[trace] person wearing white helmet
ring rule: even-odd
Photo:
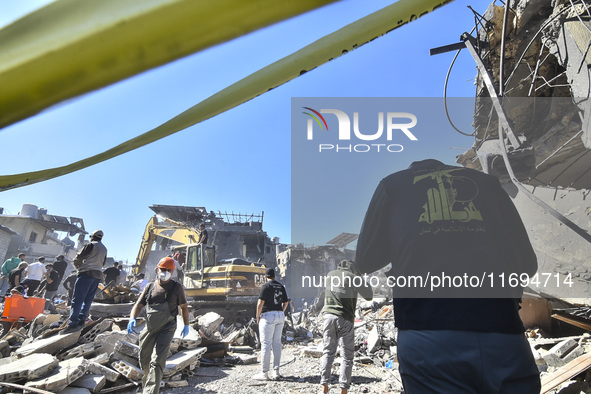
[[[74,260],[74,264],[78,271],[78,275],[74,286],[72,303],[69,318],[68,326],[59,332],[65,334],[78,331],[83,329],[90,310],[91,305],[99,285],[103,278],[102,269],[106,260],[107,254],[107,249],[102,243],[103,231],[97,230],[91,234],[90,242],[79,251]]]

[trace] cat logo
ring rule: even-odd
[[[255,274],[254,277],[254,281],[255,285],[259,286],[259,287],[266,283],[266,279],[265,275]]]

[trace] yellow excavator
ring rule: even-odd
[[[216,261],[216,245],[207,245],[198,243],[200,230],[192,225],[155,215],[147,223],[134,270],[134,274],[145,273],[151,249],[157,239],[164,239],[171,243],[170,252],[182,266],[183,272],[179,277],[186,290],[187,298],[195,300],[190,303],[194,308],[204,310],[212,310],[225,317],[229,315],[233,318],[244,317],[254,317],[255,310],[260,288],[265,281],[266,265],[237,258]]]

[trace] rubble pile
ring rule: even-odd
[[[58,333],[66,323],[66,314],[51,314],[46,311],[23,326],[7,330],[0,340],[0,391],[34,389],[38,392],[65,392],[74,388],[79,392],[107,393],[112,392],[130,392],[140,387],[143,373],[138,364],[139,349],[138,336],[144,324],[140,318],[135,333],[127,334],[128,317],[99,318],[87,324],[82,331],[63,335]],[[244,365],[244,374],[237,367],[235,375],[249,382],[249,374],[259,361],[260,345],[257,322],[252,318],[247,324],[235,323],[225,326],[223,317],[213,311],[190,318],[190,333],[184,339],[180,336],[183,325],[180,316],[164,373],[163,386],[178,389],[196,384],[205,387],[226,387],[233,374],[225,373],[220,376],[197,372],[200,367],[232,367]],[[589,310],[549,308],[554,325],[561,323],[560,337],[552,337],[542,328],[529,329],[526,334],[541,375],[543,393],[591,392],[591,323]],[[398,368],[396,334],[391,301],[358,302],[355,321],[355,346],[354,383],[369,390],[368,383],[390,392],[402,392],[402,385]],[[285,355],[293,355],[292,360],[282,360],[282,369],[287,377],[283,379],[288,387],[316,384],[322,351],[322,337],[323,315],[312,309],[306,309],[287,317],[283,335]],[[338,356],[333,365],[333,374],[337,375],[342,361]],[[215,376],[219,380],[208,382],[203,377]]]
[[[58,332],[67,325],[67,319],[60,314],[40,314],[33,321],[19,328],[13,328],[7,331],[0,341],[0,389],[3,393],[6,386],[14,388],[43,390],[55,393],[64,391],[68,386],[87,390],[78,392],[113,392],[140,387],[143,374],[138,362],[139,350],[139,333],[127,334],[126,328],[128,318],[103,318],[87,323],[83,330],[63,335]],[[164,374],[163,385],[167,387],[182,387],[188,385],[187,378],[194,375],[194,371],[200,366],[200,359],[207,351],[206,347],[201,346],[201,334],[192,326],[188,335],[181,339],[182,319],[178,317],[180,321],[172,343]],[[141,323],[137,328],[139,332],[145,323]]]
[[[380,379],[387,385],[392,392],[399,392],[403,390],[396,357],[396,329],[394,325],[392,305],[385,299],[380,301],[366,302],[360,302],[357,309],[355,324],[355,365],[353,374],[355,375],[355,369],[372,366],[378,367]],[[299,334],[293,339],[294,345],[297,349],[294,353],[311,358],[321,358],[323,346],[322,333],[323,318],[321,313],[313,316],[305,316],[300,324],[296,324],[295,331]],[[337,357],[333,365],[333,373],[338,375],[341,362],[341,357]],[[290,342],[290,338],[286,337],[287,341]]]
[[[111,282],[111,284],[99,287],[99,290],[95,296],[95,300],[100,302],[109,304],[130,303],[134,303],[137,299],[139,294],[137,291],[135,292],[129,287],[121,284],[117,285]]]

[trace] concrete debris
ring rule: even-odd
[[[34,380],[46,375],[58,366],[58,362],[57,358],[49,354],[33,354],[8,363],[2,366],[0,370],[0,381],[9,382],[29,381]]]
[[[68,360],[61,361],[56,369],[52,371],[52,373],[40,379],[30,381],[25,384],[26,387],[36,388],[55,392],[59,392],[85,374],[88,362],[84,358],[80,357]]]
[[[139,380],[143,378],[143,373],[141,369],[134,365],[124,360],[120,360],[112,363],[111,362],[111,366],[118,372],[122,375],[131,380]]]
[[[139,346],[135,344],[123,340],[119,340],[115,346],[115,351],[122,353],[133,358],[138,358],[139,356]]]
[[[204,333],[207,338],[216,339],[218,338],[213,338],[217,332],[219,335],[218,329],[223,321],[224,318],[218,314],[214,312],[209,312],[198,318],[197,322],[199,326],[201,331]]]
[[[45,353],[54,354],[61,350],[76,344],[80,336],[80,332],[74,332],[64,335],[55,335],[51,337],[33,341],[19,348],[15,353],[17,357],[23,357],[35,353]]]
[[[579,345],[576,341],[572,339],[568,339],[561,342],[555,345],[542,356],[542,357],[546,362],[548,366],[556,367],[560,367],[564,365],[585,353],[585,351],[583,347]]]
[[[88,393],[93,392],[116,392],[135,387],[141,387],[143,372],[139,367],[139,333],[145,325],[140,317],[136,333],[128,334],[126,330],[128,318],[101,318],[89,321],[81,331],[62,335],[58,332],[67,324],[68,311],[63,309],[62,314],[40,315],[23,326],[2,331],[0,335],[0,382],[41,390],[56,392]],[[167,362],[164,383],[174,382],[167,387],[186,387],[186,378],[195,375],[195,370],[200,367],[200,360],[207,348],[198,346],[202,341],[202,332],[198,323],[201,316],[197,316],[186,337],[182,338],[180,334],[184,324],[179,317],[179,327],[173,341],[172,351]],[[200,320],[213,338],[221,338],[220,325],[223,320],[217,315],[212,314]],[[228,344],[222,344],[225,353]]]
[[[94,374],[86,374],[71,384],[72,387],[76,387],[85,388],[94,393],[100,391],[104,386],[106,382],[106,377],[102,375]]]
[[[137,333],[129,334],[125,330],[128,320],[124,318],[101,319],[89,322],[82,331],[61,336],[58,331],[65,324],[66,316],[57,321],[53,314],[37,318],[28,325],[9,331],[0,342],[0,381],[55,392],[116,392],[141,387],[142,372],[138,365],[139,337]],[[189,335],[181,339],[180,332],[184,324],[180,319],[163,375],[163,387],[172,388],[191,386],[196,375],[208,376],[196,371],[202,367],[217,367],[254,368],[260,361],[260,346],[257,323],[253,318],[247,324],[235,323],[226,326],[222,317],[213,311],[200,316],[192,317]],[[355,316],[355,364],[357,369],[372,368],[372,374],[379,374],[380,387],[389,392],[402,392],[397,356],[397,330],[394,323],[391,301],[384,302],[359,303]],[[568,387],[582,386],[591,374],[576,370],[573,363],[591,357],[591,334],[581,332],[581,328],[564,323],[566,317],[573,317],[578,312],[572,308],[562,312],[560,323],[565,335],[552,337],[544,330],[536,327],[536,320],[528,320],[529,330],[525,332],[543,380],[552,386],[556,393]],[[318,360],[322,355],[323,314],[303,309],[286,320],[283,336],[284,347],[293,355],[306,361],[297,373],[286,368],[287,377],[298,373],[300,381],[308,383],[317,374]],[[338,353],[334,363],[336,372],[341,359]],[[577,317],[580,327],[581,319],[589,319],[587,315]],[[546,315],[538,319],[546,325]],[[524,306],[523,313],[528,313],[529,306]],[[145,324],[139,319],[139,329]],[[549,308],[547,313],[551,314],[553,309]]]
[[[195,349],[201,344],[202,340],[201,336],[198,330],[189,325],[189,333],[183,338],[181,337],[181,333],[184,327],[184,323],[181,316],[177,316],[177,328],[174,335],[173,342],[177,342],[177,347],[180,346],[187,349]]]
[[[167,360],[165,368],[162,375],[166,378],[171,376],[188,366],[199,361],[202,355],[206,353],[207,349],[208,348],[202,347],[194,349],[190,349],[178,352]]]
[[[97,349],[100,348],[100,344],[98,344],[94,343],[84,343],[62,353],[58,355],[59,360],[64,360],[73,358],[78,357],[88,357],[94,354]]]
[[[89,360],[87,371],[88,373],[102,375],[110,382],[115,382],[119,378],[120,374],[116,371],[108,367],[98,363]]]
[[[89,343],[94,342],[97,336],[98,335],[106,331],[111,329],[114,320],[108,319],[104,319],[106,320],[102,320],[95,322],[91,323],[90,325],[86,326],[79,341],[81,343]]]

